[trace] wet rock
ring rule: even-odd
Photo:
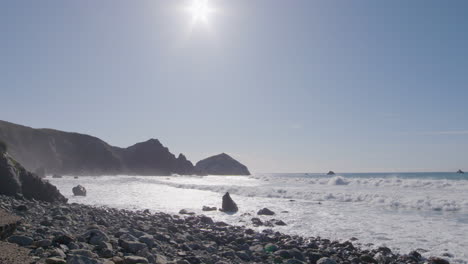
[[[124,263],[127,264],[149,264],[148,259],[144,258],[145,257],[135,256],[125,256],[124,259]]]
[[[236,203],[234,202],[230,196],[229,192],[226,192],[222,199],[222,211],[226,212],[230,212],[233,213],[238,211],[238,207]]]
[[[338,263],[334,260],[330,258],[325,257],[320,259],[317,262],[317,264],[336,264]]]
[[[147,246],[145,243],[129,241],[121,240],[119,240],[119,244],[125,251],[126,252],[135,254],[139,251],[147,248]]]
[[[432,257],[430,258],[429,259],[429,263],[432,264],[449,264],[449,261],[446,260],[441,258],[436,257]]]
[[[373,263],[377,264],[378,263],[372,256],[366,255],[362,255],[360,258],[361,261],[367,263]]]
[[[16,244],[20,246],[28,246],[32,245],[34,241],[31,237],[19,235],[13,235],[15,236],[11,236],[8,238],[8,242]]]
[[[195,215],[195,213],[193,212],[191,212],[185,209],[183,209],[179,211],[179,214],[191,215]]]
[[[47,264],[66,264],[66,261],[63,259],[55,257],[50,257],[52,258],[47,258],[45,262]]]
[[[85,188],[83,186],[79,185],[77,186],[72,189],[74,195],[77,196],[86,196],[87,192]]]
[[[101,262],[95,259],[86,257],[87,256],[75,255],[69,255],[67,258],[67,264],[102,264]]]
[[[90,230],[89,230],[84,234],[82,236],[88,243],[94,245],[98,245],[102,242],[108,242],[109,240],[109,238],[105,233],[98,229],[92,229]]]
[[[34,245],[37,247],[41,247],[45,248],[48,247],[52,245],[52,241],[48,239],[44,239],[42,240],[41,240],[34,242]]]
[[[257,215],[274,215],[275,213],[269,209],[268,208],[264,208],[260,210],[257,213]]]
[[[256,226],[262,226],[265,224],[258,218],[252,218],[251,220],[253,225]]]
[[[281,220],[278,220],[274,222],[276,224],[274,225],[282,226],[286,226],[287,224]]]
[[[203,206],[202,210],[205,211],[215,211],[218,209],[215,207]]]
[[[214,220],[213,222],[212,218],[202,215],[200,218],[200,222],[206,224],[214,224]]]

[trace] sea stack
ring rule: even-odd
[[[330,171],[326,174],[329,175],[334,175],[336,174],[332,171]]]
[[[79,185],[75,187],[72,190],[74,195],[77,196],[86,196],[87,191],[86,190],[83,186]]]
[[[463,172],[461,169],[456,172],[459,174],[464,174],[464,170]]]
[[[251,175],[247,167],[227,154],[226,153],[222,153],[217,155],[207,158],[196,163],[195,168],[197,174],[204,175]]]
[[[238,211],[238,209],[237,205],[232,199],[230,196],[229,192],[226,192],[222,199],[222,209],[220,209],[221,211],[230,213],[228,212],[234,213]]]

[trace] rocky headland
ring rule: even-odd
[[[0,120],[0,141],[4,141],[8,147],[9,154],[26,168],[40,176],[49,175],[117,175],[121,174],[134,175],[169,175],[173,174],[188,175],[196,174],[205,175],[209,174],[224,175],[234,174],[243,175],[250,174],[245,166],[225,154],[218,155],[199,162],[196,166],[181,153],[177,157],[157,139],[152,139],[138,143],[126,148],[112,146],[100,139],[89,135],[62,131],[51,129],[37,129]]]

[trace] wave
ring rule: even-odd
[[[138,182],[149,184],[165,185],[170,187],[223,193],[228,192],[232,194],[247,197],[257,197],[287,199],[293,199],[303,202],[326,202],[359,203],[365,206],[379,206],[394,209],[404,209],[453,212],[454,211],[468,211],[468,200],[459,192],[466,193],[468,185],[461,186],[456,183],[449,183],[442,180],[436,180],[390,179],[349,179],[339,176],[326,179],[270,179],[266,181],[260,180],[257,185],[251,186],[242,185],[243,183],[236,184],[231,181],[227,183],[220,182],[207,184],[200,184],[206,180],[196,183],[192,183],[194,178],[190,177],[190,183],[183,183],[184,176],[179,176],[178,180],[168,177],[144,177],[135,176],[121,179],[126,182]]]

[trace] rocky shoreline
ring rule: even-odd
[[[7,196],[0,196],[0,208],[22,218],[21,223],[6,240],[28,250],[33,263],[62,264],[121,264],[154,263],[196,264],[201,263],[213,264],[232,263],[285,263],[289,264],[312,263],[326,264],[343,263],[426,263],[445,264],[449,262],[439,258],[423,259],[419,253],[413,252],[406,255],[399,255],[384,247],[372,250],[366,250],[355,247],[351,241],[338,242],[320,238],[307,238],[288,235],[270,230],[259,232],[239,226],[231,226],[202,215],[173,215],[162,213],[152,213],[148,210],[134,212],[102,207],[94,207],[80,204],[52,203],[30,200],[19,199]]]

